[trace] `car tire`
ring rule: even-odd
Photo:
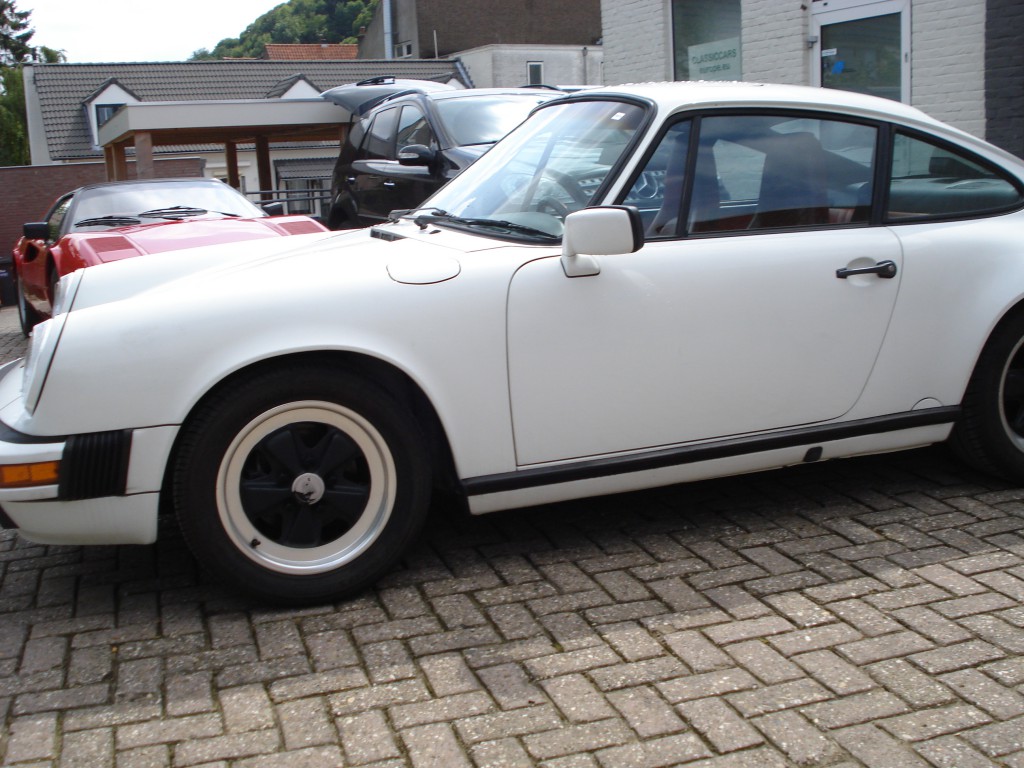
[[[961,417],[954,430],[951,442],[957,453],[975,468],[1018,482],[1024,482],[1024,312],[1018,312],[997,328],[982,351],[963,399]]]
[[[327,601],[350,595],[371,584],[399,559],[421,528],[428,510],[431,490],[430,463],[420,429],[406,408],[382,389],[346,371],[323,365],[301,365],[271,370],[225,388],[209,399],[183,431],[173,475],[174,506],[185,538],[200,563],[219,578],[267,601],[296,604]]]
[[[28,337],[34,328],[42,319],[41,315],[29,304],[24,292],[23,283],[19,276],[15,272],[16,294],[16,301],[18,312],[19,323],[24,336]]]

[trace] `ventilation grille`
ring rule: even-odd
[[[311,221],[303,222],[283,222],[278,225],[291,235],[295,235],[321,232],[324,230]]]
[[[120,431],[71,436],[68,440],[61,461],[58,497],[63,500],[73,500],[123,495],[126,489],[131,439],[131,431]]]
[[[89,244],[93,251],[98,254],[114,251],[133,250],[134,246],[130,241],[123,237],[117,236],[105,237],[90,238]]]

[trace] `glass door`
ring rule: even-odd
[[[812,70],[815,85],[873,95],[900,101],[910,101],[909,56],[909,0],[860,0],[816,0],[813,9],[813,49],[815,60]]]

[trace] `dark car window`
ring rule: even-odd
[[[370,128],[365,135],[359,156],[360,159],[377,160],[384,160],[395,159],[395,129],[399,110],[397,107],[382,111],[376,115]]]
[[[58,202],[55,206],[48,218],[48,240],[55,241],[60,238],[61,234],[62,225],[74,197],[69,195]]]
[[[767,115],[727,116],[709,116],[702,120],[691,207],[689,214],[690,231],[697,233],[779,229],[783,228],[866,223],[870,220],[874,158],[877,130],[872,126],[817,118]]]
[[[948,217],[981,215],[1003,211],[1019,206],[1024,200],[1019,186],[979,159],[974,159],[923,138],[897,133],[893,143],[893,161],[886,218],[890,221],[901,221]]]
[[[417,106],[407,105],[402,108],[398,126],[396,146],[399,150],[403,147],[415,144],[423,145],[435,149],[437,148],[437,141],[424,113]]]
[[[676,236],[684,191],[691,127],[689,120],[672,125],[660,141],[622,201],[624,205],[634,206],[640,210],[648,238]]]
[[[468,146],[493,143],[508,133],[526,118],[533,108],[549,97],[543,94],[536,96],[511,97],[507,95],[498,95],[488,98],[483,97],[439,99],[435,102],[440,119],[454,146]]]

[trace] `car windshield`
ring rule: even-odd
[[[644,107],[627,102],[590,99],[555,104],[541,109],[424,204],[435,213],[430,218],[443,226],[446,217],[456,227],[459,219],[474,221],[495,220],[528,226],[553,236],[561,236],[564,215],[587,206],[614,166],[631,145],[645,114]]]
[[[518,95],[510,94],[439,99],[435,101],[439,117],[455,147],[494,143],[504,136],[524,120],[533,108],[551,97],[551,92],[538,91],[536,95],[528,94]]]
[[[94,231],[99,228],[203,216],[260,217],[266,214],[226,184],[207,181],[194,183],[153,181],[152,183],[137,183],[117,184],[86,189],[76,195],[70,215],[73,223],[70,231]]]

